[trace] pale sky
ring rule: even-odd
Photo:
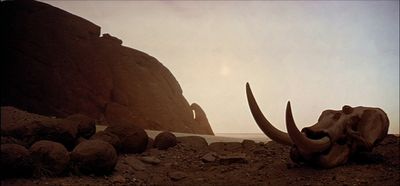
[[[246,100],[245,83],[249,81],[254,94],[264,114],[277,128],[286,131],[284,114],[287,100],[291,101],[294,117],[299,128],[314,124],[324,109],[341,109],[342,105],[380,107],[388,114],[390,122],[389,133],[399,133],[399,1],[307,1],[303,2],[295,1],[206,1],[202,2],[182,1],[175,2],[141,1],[45,1],[50,4],[82,17],[100,26],[103,33],[108,33],[123,40],[123,45],[140,50],[156,58],[172,72],[182,87],[184,95],[188,101],[200,104],[205,111],[215,133],[241,132],[261,133],[252,117]]]

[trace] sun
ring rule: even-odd
[[[225,77],[229,75],[231,73],[231,69],[226,65],[222,65],[220,69],[220,75]]]

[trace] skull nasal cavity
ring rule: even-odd
[[[344,105],[342,108],[342,112],[345,114],[349,114],[353,112],[353,108],[347,105]]]
[[[318,140],[316,139],[320,139],[328,135],[323,131],[315,131],[310,128],[305,128],[301,131],[305,133],[308,138]]]

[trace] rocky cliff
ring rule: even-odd
[[[108,34],[100,35],[100,27],[84,19],[52,6],[34,1],[7,1],[1,3],[1,28],[2,44],[1,57],[2,91],[1,105],[10,105],[38,114],[62,117],[75,113],[80,113],[106,121],[110,124],[118,122],[130,123],[147,129],[206,134],[213,133],[203,111],[197,104],[193,109],[182,95],[182,89],[170,71],[155,58],[143,52],[123,46],[121,40]],[[198,115],[202,118],[194,118]],[[196,116],[195,112],[200,112]]]

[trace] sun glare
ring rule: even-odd
[[[222,65],[220,69],[220,75],[225,77],[229,75],[231,73],[231,69],[226,65]]]

